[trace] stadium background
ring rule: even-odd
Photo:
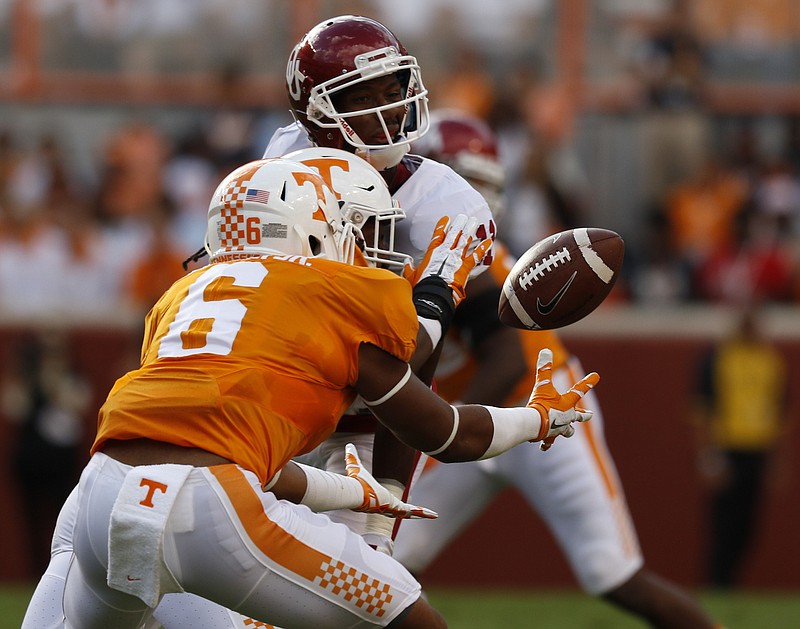
[[[5,0],[0,3],[0,132],[20,151],[33,150],[45,136],[55,137],[78,178],[88,187],[98,184],[100,158],[108,138],[133,121],[144,122],[174,142],[219,110],[244,112],[252,117],[252,151],[262,148],[272,129],[288,120],[282,83],[286,53],[305,30],[326,16],[353,12],[385,20],[421,63],[434,107],[446,104],[461,59],[479,60],[468,80],[489,76],[497,88],[512,88],[511,69],[532,68],[553,102],[550,123],[568,135],[570,152],[583,164],[592,199],[588,221],[623,233],[633,255],[646,248],[645,213],[656,192],[692,173],[709,145],[722,154],[733,151],[742,128],[752,131],[761,154],[797,156],[796,132],[800,111],[800,9],[792,0],[763,2],[757,7],[733,0],[696,0],[679,17],[693,27],[704,52],[703,79],[675,102],[649,99],[651,68],[640,58],[641,43],[671,20],[680,3],[668,1],[517,0],[500,3],[421,1],[390,2],[169,0],[100,2],[91,0]],[[618,464],[647,559],[654,569],[683,584],[700,586],[704,543],[703,496],[696,474],[687,416],[693,364],[705,346],[722,331],[730,311],[724,303],[642,304],[622,293],[582,323],[564,331],[566,341],[588,369],[600,371],[608,441]],[[426,576],[432,585],[567,586],[575,584],[555,546],[534,547],[544,530],[517,497],[508,494],[441,557]],[[48,307],[17,309],[14,294],[0,291],[0,378],[7,372],[14,346],[43,327],[64,328],[73,342],[75,361],[91,380],[95,410],[116,377],[128,366],[138,344],[138,314],[123,300],[60,311]],[[766,502],[757,545],[743,583],[752,588],[800,589],[800,547],[793,542],[799,514],[797,470],[798,430],[784,446],[794,465]],[[5,466],[0,466],[0,499],[5,507],[0,523],[0,582],[32,579],[17,492]],[[792,296],[769,308],[769,330],[778,340],[796,382],[800,375],[800,319]],[[9,461],[14,426],[0,421],[0,460]],[[669,130],[689,130],[684,143],[673,148]],[[794,391],[789,404],[796,419],[800,403]],[[86,416],[86,441],[91,438],[94,416]],[[490,543],[500,533],[504,544]]]

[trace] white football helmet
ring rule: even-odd
[[[343,219],[336,197],[317,171],[295,161],[280,158],[256,160],[234,170],[218,186],[209,205],[205,248],[213,262],[262,255],[284,254],[326,258],[352,264],[359,235],[357,228]]]
[[[344,150],[319,147],[312,147],[286,154],[284,158],[300,162],[315,169],[331,188],[339,200],[341,212],[345,220],[351,223],[361,231],[365,237],[363,254],[366,260],[376,266],[400,272],[406,263],[411,263],[411,256],[395,251],[396,222],[405,218],[405,213],[391,196],[384,180],[380,173],[362,158]],[[370,219],[374,219],[374,223],[367,224]]]

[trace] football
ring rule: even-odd
[[[598,307],[608,295],[617,280],[623,262],[625,245],[620,235],[612,230],[583,227],[556,233],[538,242],[521,256],[505,279],[498,305],[498,316],[503,323],[514,328],[537,330],[558,329],[579,321]]]

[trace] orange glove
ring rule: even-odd
[[[449,217],[444,216],[438,221],[428,248],[418,267],[408,264],[404,267],[403,275],[413,286],[427,278],[441,278],[452,290],[455,307],[465,298],[465,288],[471,272],[485,257],[493,244],[493,240],[488,238],[473,246],[479,224],[476,218],[460,214],[450,223]]]
[[[585,394],[596,386],[600,379],[599,374],[592,372],[573,385],[563,396],[558,392],[552,383],[553,354],[549,348],[540,350],[537,361],[537,375],[532,394],[527,406],[538,411],[542,419],[541,429],[537,437],[532,442],[541,441],[540,448],[545,451],[552,446],[557,436],[571,437],[575,430],[571,423],[588,421],[593,416],[591,411],[575,408]]]

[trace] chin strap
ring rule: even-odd
[[[205,247],[203,247],[182,262],[183,271],[187,271],[190,263],[193,263],[198,261],[207,255],[208,253]]]

